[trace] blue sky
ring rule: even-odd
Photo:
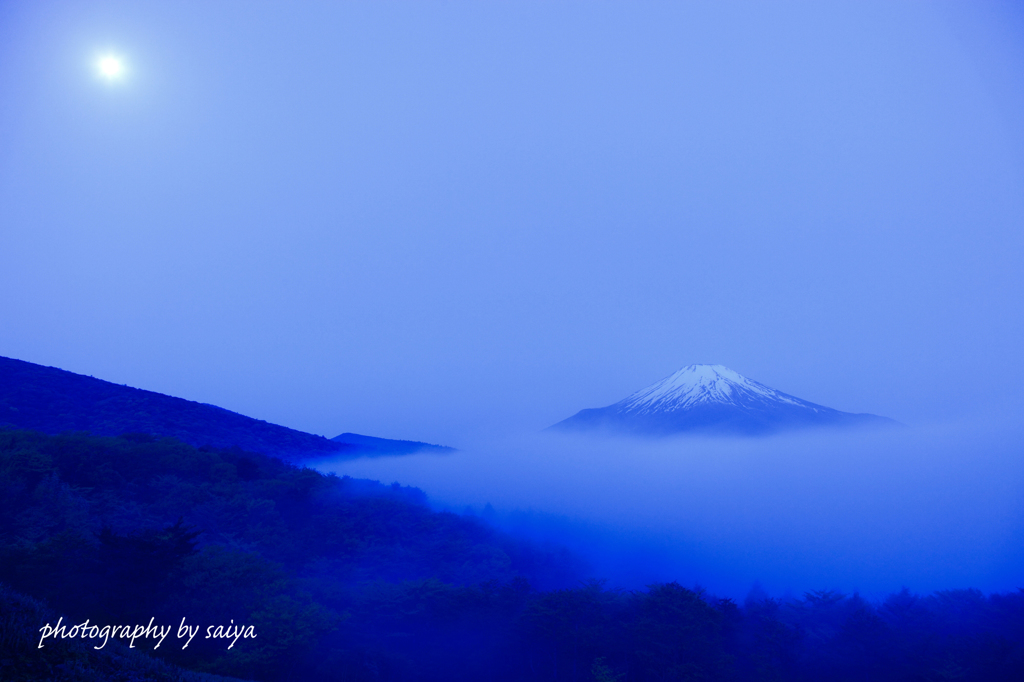
[[[0,11],[0,354],[218,405],[328,437],[344,431],[457,444],[481,433],[535,431],[584,408],[609,404],[689,363],[720,363],[787,393],[847,411],[879,413],[912,424],[951,423],[996,414],[1011,422],[1024,404],[1024,314],[1024,17],[1011,3],[475,3],[4,2]],[[120,83],[105,83],[95,75],[95,58],[107,49],[122,55],[129,71]]]

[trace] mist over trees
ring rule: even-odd
[[[0,432],[0,600],[3,626],[1,668],[3,679],[197,679],[210,674],[260,680],[864,680],[1014,680],[1024,678],[1024,592],[986,595],[976,590],[953,590],[920,597],[905,590],[878,602],[826,590],[778,600],[755,590],[741,603],[669,581],[635,591],[618,590],[591,576],[575,557],[558,548],[540,547],[490,528],[479,519],[431,510],[421,490],[321,474],[238,449],[199,448],[139,433],[108,439],[79,433],[56,436],[12,430]],[[197,638],[184,650],[172,637],[159,649],[113,642],[99,650],[75,640],[50,640],[38,649],[39,628],[62,617],[68,622],[179,624],[251,624],[258,636],[228,649],[222,641]]]

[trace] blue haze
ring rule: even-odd
[[[1019,539],[1019,424],[1024,402],[1024,228],[1024,14],[1015,3],[818,2],[766,3],[439,3],[7,2],[0,11],[0,354],[208,403],[328,437],[345,431],[452,445],[465,453],[444,460],[446,478],[418,469],[427,457],[384,465],[443,501],[569,515],[575,522],[627,525],[602,495],[561,497],[567,470],[609,486],[622,465],[617,446],[531,448],[529,435],[586,407],[605,406],[689,363],[721,363],[788,394],[841,410],[885,415],[912,426],[912,435],[879,448],[855,440],[827,446],[764,444],[763,457],[779,459],[759,489],[754,445],[719,446],[736,483],[717,472],[689,510],[735,510],[738,525],[709,540],[708,567],[723,568],[748,541],[806,547],[823,529],[800,530],[817,505],[816,481],[851,504],[833,512],[835,538],[849,540],[847,566],[862,548],[882,590],[903,575],[923,588],[968,583],[981,587],[1010,585],[1006,545]],[[847,587],[862,580],[834,554],[793,553],[792,580],[823,581],[827,565]],[[512,463],[521,446],[530,479],[555,489],[533,498],[529,480],[508,487],[523,498],[498,500],[486,480]],[[124,56],[129,74],[121,84],[102,83],[92,71],[95,56],[108,48]],[[639,468],[612,496],[645,498],[652,475]],[[892,534],[881,527],[905,479],[918,506],[897,507]],[[747,519],[777,507],[780,537]],[[897,561],[876,544],[887,538],[912,554],[916,536],[924,549]],[[676,525],[640,524],[663,539],[692,527],[670,514]],[[736,507],[735,488],[747,489],[752,511]],[[791,479],[797,507],[775,495]],[[953,527],[952,545],[933,540]],[[987,529],[972,545],[969,528]]]
[[[1024,460],[1020,456],[1023,429],[980,423],[943,428],[846,432],[807,432],[764,438],[683,438],[648,442],[546,435],[483,443],[451,455],[423,455],[315,463],[318,470],[422,486],[440,508],[479,514],[508,530],[542,541],[569,546],[585,560],[591,574],[620,587],[639,588],[659,580],[701,585],[720,595],[742,599],[755,582],[774,595],[813,589],[835,589],[877,598],[906,587],[919,592],[970,586],[987,591],[1014,591],[1020,587],[1024,560]]]

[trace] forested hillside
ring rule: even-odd
[[[199,679],[191,672],[260,680],[772,680],[1024,680],[1024,592],[987,596],[969,589],[919,597],[903,591],[879,603],[827,591],[783,601],[753,594],[743,605],[673,583],[654,585],[641,592],[616,591],[593,579],[569,554],[534,546],[493,530],[474,518],[433,511],[420,490],[331,476],[237,449],[196,448],[178,441],[139,434],[113,437],[0,430],[0,677],[5,680],[56,679]],[[151,644],[95,650],[79,642],[54,641],[38,649],[39,628],[61,616],[71,623],[117,624],[138,623],[250,625],[258,637],[240,640],[229,650],[223,640],[197,638],[184,651],[174,636],[154,652]]]
[[[171,437],[196,446],[236,447],[281,457],[344,454],[359,448],[278,425],[255,419],[215,406],[121,385],[51,367],[47,367],[0,356],[0,426],[36,430],[52,434],[68,431],[88,431],[96,435],[115,436],[128,432],[148,433]]]

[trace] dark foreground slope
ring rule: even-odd
[[[0,356],[0,426],[34,430],[54,434],[71,431],[86,431],[97,435],[112,436],[135,432],[175,438],[190,445],[220,448],[238,447],[247,451],[294,459],[301,459],[327,455],[402,454],[409,446],[408,442],[374,438],[372,446],[359,443],[357,434],[342,434],[353,438],[328,439],[252,418],[218,407],[117,384],[57,369]],[[390,446],[394,452],[382,453]]]
[[[89,617],[93,623],[179,623],[182,618],[201,625],[253,624],[260,638],[240,642],[230,653],[220,642],[194,641],[186,651],[168,646],[157,652],[168,662],[207,672],[259,679],[333,679],[322,668],[361,670],[378,665],[404,667],[402,656],[374,654],[395,633],[380,621],[425,601],[442,610],[470,608],[475,599],[495,608],[510,608],[534,586],[573,584],[580,576],[576,564],[562,555],[538,550],[490,529],[475,519],[430,510],[420,490],[326,475],[242,450],[198,449],[174,440],[135,435],[116,438],[0,430],[0,582],[48,605],[77,624]],[[437,618],[443,626],[444,614],[431,612],[416,617]]]
[[[987,596],[972,590],[948,591],[921,598],[904,591],[878,603],[829,591],[781,601],[753,594],[742,605],[673,583],[653,585],[643,592],[610,591],[597,581],[582,582],[571,557],[538,549],[491,530],[476,519],[431,511],[418,490],[329,476],[240,450],[197,449],[176,441],[135,436],[116,438],[0,431],[0,680],[184,680],[192,677],[167,666],[257,680],[494,681],[806,680],[900,682],[915,680],[1012,681],[1024,680],[1024,592]],[[98,651],[64,641],[34,649],[40,627],[62,615],[66,622],[180,624],[251,624],[258,637],[241,640],[229,651],[225,642],[197,637],[185,651],[174,633],[155,653],[151,643]]]

